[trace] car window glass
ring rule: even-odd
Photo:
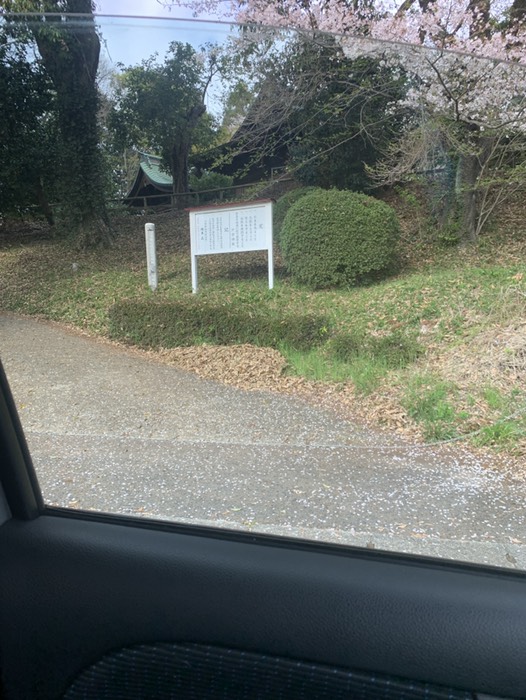
[[[525,231],[523,214],[526,74],[522,56],[522,18],[514,7],[448,14],[442,4],[422,17],[413,9],[337,24],[335,15],[296,16],[285,2],[280,15],[259,16],[249,3],[244,24],[192,20],[185,8],[154,18],[51,14],[3,14],[0,20],[0,70],[3,142],[0,169],[0,350],[47,505],[223,527],[522,568],[526,567],[524,504],[526,429]]]

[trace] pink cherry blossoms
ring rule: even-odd
[[[431,143],[440,143],[455,165],[454,206],[449,213],[462,212],[464,236],[469,240],[475,240],[495,206],[509,194],[525,184],[522,165],[526,144],[526,10],[521,0],[375,0],[255,0],[202,0],[197,2],[179,1],[165,4],[190,6],[197,15],[262,26],[298,30],[305,40],[317,40],[319,31],[330,33],[347,59],[373,57],[405,82],[404,96],[398,104],[413,115],[399,144],[392,144],[392,150],[384,165],[390,182],[397,171],[402,179],[427,161],[426,133],[432,133]],[[396,154],[404,152],[405,144],[414,144],[403,163]]]
[[[399,3],[380,0],[373,7],[343,0],[202,0],[195,2],[180,0],[177,4],[192,7],[196,15],[210,15],[243,23],[253,23],[265,26],[286,27],[309,31],[315,30],[339,35],[338,41],[347,57],[373,56],[418,77],[418,86],[409,90],[406,99],[409,106],[424,105],[432,113],[437,113],[448,119],[476,125],[483,130],[503,127],[524,129],[524,95],[526,91],[526,21],[513,13],[513,4],[508,0],[491,3],[487,0],[408,0]]]
[[[169,2],[164,4],[190,7],[196,15],[236,21],[240,23],[254,23],[269,26],[321,31],[336,34],[363,36],[380,41],[398,42],[438,49],[451,50],[497,60],[526,62],[526,53],[523,48],[526,38],[526,23],[520,16],[511,17],[513,6],[509,0],[496,2],[465,0],[407,0],[398,3],[381,0],[372,7],[342,0],[207,0]]]

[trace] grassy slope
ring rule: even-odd
[[[400,275],[372,286],[338,291],[310,292],[293,284],[278,265],[276,289],[271,293],[266,287],[266,255],[214,256],[200,260],[200,294],[191,295],[187,219],[165,215],[157,218],[160,287],[155,295],[147,288],[142,217],[128,216],[117,222],[121,234],[114,250],[81,253],[60,242],[42,240],[23,243],[6,238],[0,250],[1,308],[65,322],[99,335],[149,348],[211,343],[249,342],[278,348],[288,360],[288,371],[321,381],[338,383],[337,391],[374,420],[391,426],[417,429],[427,440],[442,440],[477,431],[471,442],[522,454],[526,452],[526,420],[522,414],[503,420],[526,403],[526,289],[525,238],[519,229],[518,236],[508,227],[505,240],[494,232],[475,250],[443,249],[429,245],[425,233],[406,228],[405,265]],[[412,221],[414,213],[401,211]]]

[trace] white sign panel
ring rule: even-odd
[[[195,218],[196,233],[197,255],[246,251],[255,250],[263,250],[268,247],[265,217],[267,210],[263,207],[251,207],[246,209],[230,210],[211,212],[196,213]]]
[[[269,278],[269,288],[273,288],[272,225],[272,200],[259,200],[254,202],[194,208],[188,210],[190,214],[190,226],[192,269],[192,284],[193,292],[197,292],[197,256],[203,255],[263,250],[268,250]]]

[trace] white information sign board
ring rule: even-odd
[[[269,289],[273,288],[272,213],[273,200],[258,200],[250,202],[192,208],[188,209],[190,218],[191,257],[192,269],[192,289],[195,294],[198,288],[197,257],[203,255],[263,250],[268,251],[268,269]]]

